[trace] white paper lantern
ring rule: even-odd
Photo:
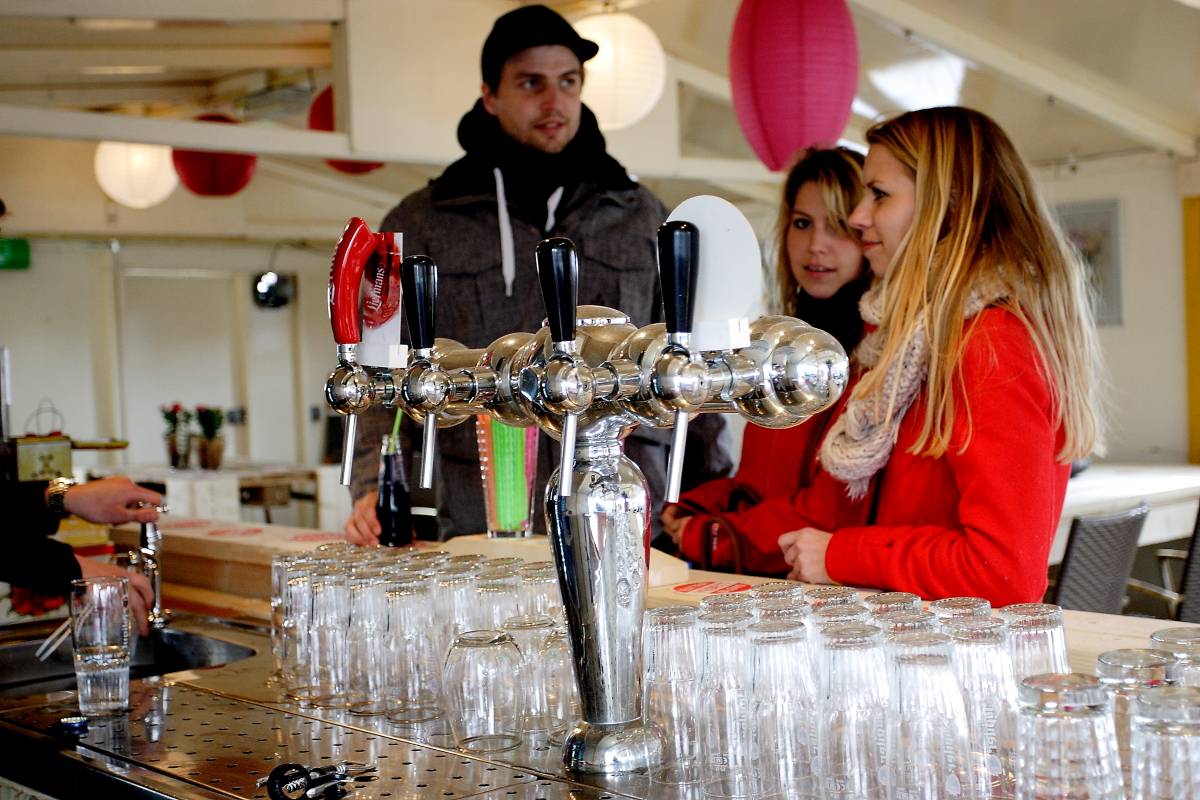
[[[178,186],[178,178],[172,162],[172,149],[168,146],[106,141],[98,145],[94,160],[94,168],[97,180],[104,193],[117,203],[135,209],[145,209],[163,202]]]
[[[652,29],[642,21],[626,13],[614,12],[584,17],[573,24],[580,36],[596,42],[600,48],[597,55],[585,64],[586,75],[582,96],[583,100],[596,115],[602,130],[616,130],[630,126],[646,116],[655,106],[663,93],[666,79],[666,59],[661,43]]]

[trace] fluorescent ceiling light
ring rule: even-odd
[[[882,93],[904,110],[911,110],[941,106],[956,105],[960,102],[961,90],[967,63],[955,55],[943,52],[928,56],[900,61],[886,67],[870,70],[867,74],[868,80]]]
[[[881,118],[882,114],[879,110],[867,102],[856,96],[852,99],[851,110],[852,114],[873,121]]]
[[[81,71],[84,75],[101,76],[120,76],[153,75],[164,74],[167,70],[166,66],[156,65],[94,65],[92,66],[84,66]]]
[[[157,28],[157,21],[152,19],[99,18],[77,18],[73,21],[77,26],[89,30],[104,31],[149,30]]]

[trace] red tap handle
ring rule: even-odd
[[[357,344],[361,341],[361,323],[359,311],[360,287],[365,268],[371,258],[376,255],[379,244],[378,238],[361,218],[355,217],[349,221],[339,240],[333,256],[328,293],[330,318],[335,342],[340,345]]]

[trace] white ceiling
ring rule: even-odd
[[[861,59],[859,96],[867,110],[851,122],[848,137],[860,136],[873,110],[885,115],[904,108],[898,96],[926,90],[935,84],[916,73],[889,82],[879,74],[915,62],[962,56],[960,101],[995,116],[1030,161],[1046,162],[1134,151],[1192,152],[1200,123],[1200,11],[1173,0],[851,0]],[[0,2],[0,105],[70,108],[187,118],[208,107],[235,108],[300,127],[307,90],[330,83],[332,25],[322,18],[324,0],[298,0],[305,13],[286,12],[279,0],[250,0],[267,19],[237,23],[222,21],[219,10],[230,0],[194,4],[196,19],[186,19],[185,3],[140,4],[125,0],[5,0]],[[669,54],[719,76],[727,76],[726,51],[738,0],[632,0],[620,4],[655,28]],[[686,90],[679,98],[684,153],[749,159],[727,99]],[[100,7],[114,13],[124,8],[171,8],[153,27],[100,28],[76,15]],[[565,0],[551,4],[574,16],[600,8],[600,2]],[[943,83],[957,69],[952,58],[943,62]],[[386,188],[391,181],[384,173],[368,179]],[[271,22],[272,8],[291,21]]]

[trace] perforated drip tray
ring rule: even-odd
[[[131,683],[131,710],[126,716],[90,719],[87,732],[79,738],[76,752],[98,768],[123,775],[135,766],[223,796],[262,800],[268,792],[254,783],[281,762],[315,766],[345,760],[378,765],[377,776],[347,786],[350,800],[408,798],[514,800],[608,800],[676,796],[667,787],[653,786],[642,776],[563,776],[560,767],[560,748],[540,741],[488,760],[453,751],[453,741],[443,721],[417,726],[399,726],[379,717],[359,717],[344,711],[274,707],[248,702],[190,686],[139,681]],[[59,719],[78,713],[74,695],[64,702],[13,710],[0,715],[6,723],[41,733],[51,732]]]

